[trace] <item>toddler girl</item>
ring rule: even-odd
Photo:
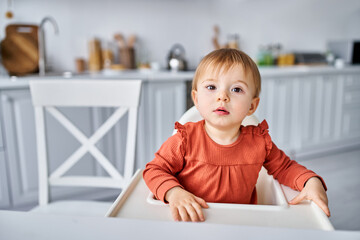
[[[169,203],[173,219],[179,221],[205,221],[202,208],[208,208],[207,202],[247,204],[257,204],[257,198],[255,185],[262,166],[281,183],[302,192],[289,203],[296,204],[305,199],[313,200],[330,217],[325,184],[321,177],[291,159],[273,143],[268,132],[268,126],[265,120],[257,126],[241,126],[244,118],[254,113],[258,106],[261,83],[260,74],[256,65],[249,56],[242,52],[234,49],[221,49],[212,52],[203,58],[195,73],[192,86],[192,96],[194,103],[204,120],[195,123],[190,122],[183,125],[175,123],[177,133],[169,138],[156,153],[154,159],[146,165],[143,175],[146,184],[156,197],[164,202]]]

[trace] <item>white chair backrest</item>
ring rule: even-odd
[[[39,205],[46,205],[49,201],[49,188],[51,185],[62,186],[84,186],[97,187],[124,188],[132,176],[134,168],[135,149],[138,107],[140,99],[141,85],[141,80],[49,80],[36,80],[30,81],[30,87],[35,113],[39,177]],[[54,171],[49,175],[48,168],[47,149],[45,119],[45,110],[61,123],[82,145]],[[119,172],[113,165],[98,149],[95,145],[128,111],[128,124],[124,170],[123,176]],[[114,112],[89,138],[82,133],[69,119],[56,109],[56,107],[114,107],[118,108]],[[79,176],[64,176],[88,151],[111,177]]]
[[[178,122],[181,124],[184,124],[188,122],[195,122],[199,121],[203,119],[202,117],[195,106],[193,106],[185,112],[179,120]],[[253,115],[245,117],[245,118],[242,123],[242,125],[246,126],[249,125],[257,125],[259,124],[259,120]],[[176,133],[176,130],[174,130],[173,134]]]

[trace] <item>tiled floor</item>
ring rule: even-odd
[[[301,164],[314,171],[323,177],[327,185],[328,189],[327,193],[329,201],[329,207],[331,212],[331,216],[330,220],[336,230],[360,230],[360,149],[317,158],[299,161]]]

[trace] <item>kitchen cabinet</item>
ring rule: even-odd
[[[268,120],[270,133],[275,143],[293,157],[299,158],[324,152],[335,151],[338,149],[360,145],[360,127],[358,123],[360,122],[360,73],[349,74],[308,74],[301,76],[282,76],[263,78],[260,105],[256,114],[260,119],[264,119]]]
[[[141,156],[137,158],[138,167],[143,168],[147,162],[151,161],[154,157],[154,153],[158,150],[164,141],[171,136],[174,129],[174,124],[182,115],[186,110],[186,81],[178,82],[153,82],[152,83],[146,82],[144,84],[140,111],[138,135],[138,147],[144,151],[136,151]]]
[[[0,107],[4,147],[0,149],[0,169],[0,209],[25,209],[36,205],[38,197],[38,178],[34,113],[29,88],[9,89],[0,91],[1,101]],[[136,168],[144,168],[145,164],[153,158],[154,153],[164,140],[171,135],[175,121],[179,118],[185,110],[186,94],[184,81],[162,82],[144,82],[142,90],[141,105],[139,111],[139,118],[136,157]],[[50,161],[50,171],[54,170],[57,166],[80,146],[79,142],[60,124],[50,115],[46,114],[46,121],[48,148],[48,153]],[[107,118],[115,110],[111,108],[60,108],[59,110],[73,122],[85,135],[90,136]],[[96,145],[121,172],[123,168],[123,163],[126,139],[124,134],[127,128],[127,119],[119,123],[106,135]],[[62,195],[78,198],[87,198],[94,199],[116,197],[120,190],[114,189],[103,190],[84,188],[71,189],[67,188],[52,188],[51,199],[59,199]],[[106,174],[88,152],[75,166],[70,173],[75,172],[85,175],[102,175]]]

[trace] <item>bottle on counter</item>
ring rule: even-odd
[[[75,65],[76,71],[77,73],[81,73],[85,72],[86,68],[86,64],[85,59],[81,58],[76,58],[75,61]]]
[[[278,65],[279,60],[279,56],[282,54],[282,50],[283,48],[281,44],[280,43],[276,43],[270,46],[272,47],[271,51],[273,59],[273,65]]]
[[[257,64],[260,66],[268,66],[273,65],[273,58],[270,47],[268,46],[260,46],[259,49],[257,56]]]
[[[280,66],[291,66],[295,64],[295,55],[292,53],[283,53],[279,55],[277,61],[277,65]]]
[[[101,48],[100,40],[96,38],[90,40],[88,45],[89,49],[89,60],[88,65],[89,71],[93,72],[100,71],[102,68],[103,63],[102,59],[102,55]]]
[[[327,51],[325,54],[327,63],[329,64],[327,65],[331,65],[331,66],[335,64],[335,56],[331,51]]]
[[[114,59],[113,48],[112,44],[109,42],[105,41],[103,42],[102,59],[103,63],[102,67],[105,69],[110,69],[112,64],[114,63]]]

